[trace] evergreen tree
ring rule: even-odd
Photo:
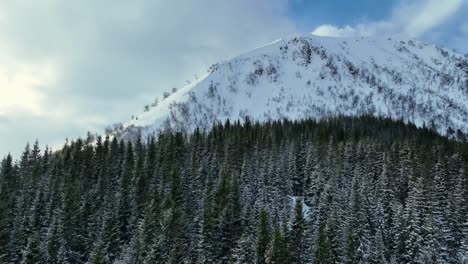
[[[467,263],[468,255],[467,192],[468,144],[449,140],[425,129],[418,129],[402,122],[368,117],[337,117],[328,120],[276,121],[257,123],[250,120],[216,124],[212,130],[187,134],[165,131],[144,141],[141,137],[132,141],[104,138],[68,141],[58,151],[40,150],[38,143],[27,147],[16,162],[9,154],[0,162],[0,263],[245,263]]]
[[[288,249],[286,235],[287,237],[287,227],[285,222],[283,225],[283,232],[281,232],[279,224],[277,222],[274,229],[274,233],[272,243],[272,254],[269,263],[276,264],[288,264],[290,263],[290,259]]]
[[[289,250],[291,258],[291,263],[296,264],[304,263],[303,255],[305,250],[304,243],[304,228],[305,222],[303,210],[303,203],[302,199],[296,199],[295,204],[295,215],[292,224],[289,241]]]
[[[327,237],[326,232],[326,225],[325,223],[321,223],[319,228],[317,245],[317,249],[315,261],[317,263],[331,263],[330,258],[331,260],[330,244]]]
[[[10,235],[8,231],[13,227],[13,213],[12,209],[14,202],[13,198],[15,197],[14,194],[16,185],[15,182],[13,164],[12,157],[9,153],[2,161],[0,167],[0,262],[9,262],[11,255],[11,239]]]
[[[269,219],[267,211],[264,209],[260,212],[259,223],[258,235],[257,250],[257,264],[263,264],[267,263],[266,258],[267,251],[270,243],[270,230]]]
[[[421,246],[423,241],[423,237],[421,228],[423,221],[424,216],[422,215],[424,202],[422,196],[422,186],[421,179],[410,180],[408,198],[406,202],[406,206],[404,214],[405,230],[405,234],[407,234],[406,240],[404,241],[405,245],[405,253],[404,258],[407,263],[413,262],[421,253]]]

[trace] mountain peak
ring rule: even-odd
[[[385,37],[349,37],[341,38],[316,36],[311,34],[294,34],[221,63],[212,65],[207,75],[166,97],[153,107],[113,131],[117,136],[130,137],[138,131],[146,134],[168,129],[189,131],[195,128],[209,129],[213,123],[240,119],[248,117],[261,121],[286,118],[290,119],[319,118],[340,115],[369,115],[401,119],[419,126],[431,126],[443,135],[458,130],[468,133],[468,60],[461,54],[400,35]]]

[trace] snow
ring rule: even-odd
[[[124,130],[119,132],[123,136],[131,136],[136,130],[140,130],[145,134],[167,129],[192,131],[196,126],[207,130],[215,121],[235,120],[242,119],[246,116],[262,121],[281,118],[297,119],[310,118],[320,118],[336,115],[359,115],[366,114],[402,119],[420,126],[433,123],[441,134],[445,134],[449,126],[468,133],[468,61],[463,55],[412,39],[403,36],[346,38],[320,37],[313,35],[295,35],[278,40],[222,63],[205,76],[181,89],[162,101],[149,111],[138,115],[138,120],[131,120],[124,124]],[[459,63],[467,65],[464,69]]]
[[[162,120],[167,117],[167,111],[161,111],[161,109],[169,109],[170,103],[177,102],[185,99],[182,97],[185,95],[204,79],[209,76],[207,74],[199,79],[199,80],[190,84],[186,86],[174,93],[169,96],[169,97],[158,103],[158,107],[152,108],[147,112],[141,113],[143,114],[138,115],[138,119],[131,120],[124,124],[124,127],[127,127],[131,125],[140,126],[160,126]]]
[[[293,208],[292,216],[293,214],[294,216],[294,210],[296,202],[298,199],[302,200],[302,204],[303,210],[304,218],[308,219],[309,218],[310,208],[309,206],[305,204],[303,197],[293,196],[289,196],[289,197],[291,200],[291,208]]]

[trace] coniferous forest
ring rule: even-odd
[[[38,143],[26,147],[21,157],[4,156],[0,169],[0,263],[316,263],[468,263],[468,144],[442,137],[428,129],[420,129],[402,122],[368,117],[338,117],[321,121],[308,120],[293,122],[285,120],[260,124],[249,121],[215,125],[209,132],[197,131],[190,133],[164,133],[147,138],[139,137],[132,142],[106,137],[79,139],[68,142],[59,151],[41,150]]]

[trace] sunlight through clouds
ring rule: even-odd
[[[33,115],[38,115],[43,113],[40,101],[44,99],[44,95],[39,91],[39,87],[50,85],[55,81],[55,74],[52,65],[31,65],[23,64],[17,66],[12,70],[5,69],[0,67],[0,115],[3,115],[17,111],[27,112]]]

